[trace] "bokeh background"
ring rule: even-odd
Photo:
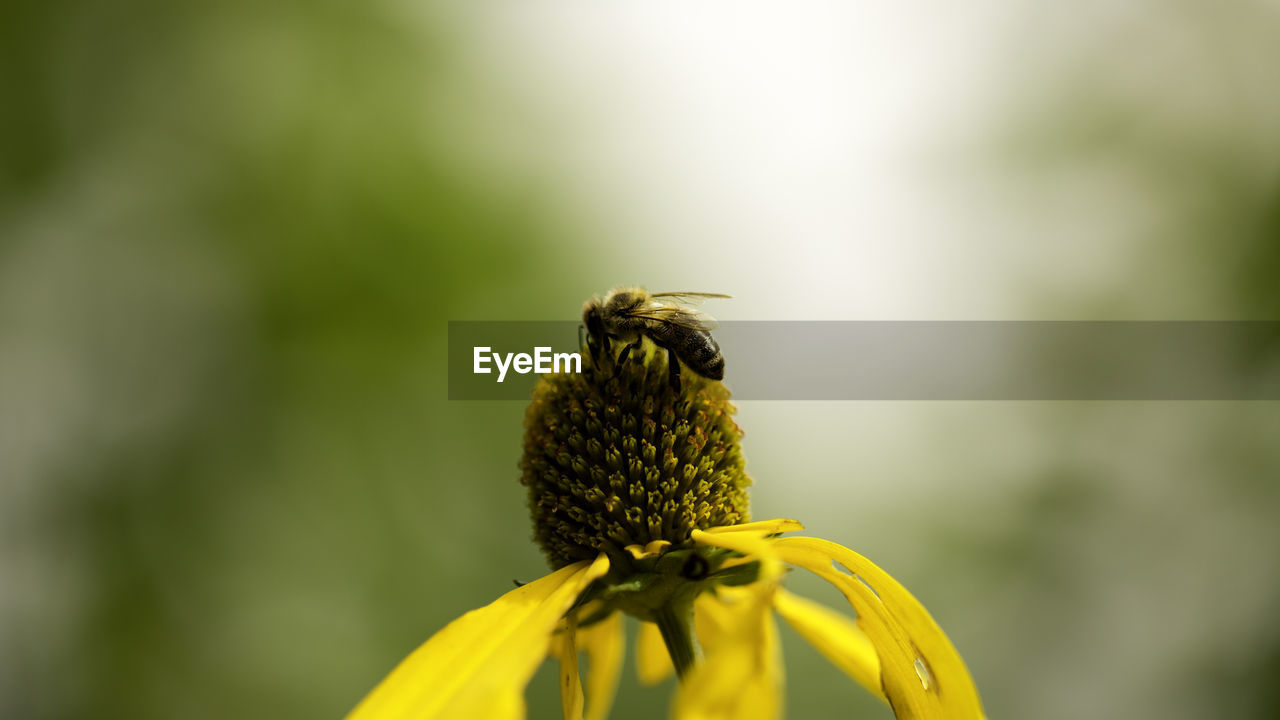
[[[0,8],[0,716],[7,718],[339,718],[403,655],[452,618],[544,572],[517,480],[523,404],[447,402],[444,363],[447,320],[574,319],[584,298],[620,283],[734,294],[709,309],[723,319],[1280,319],[1280,42],[1280,6],[1274,0],[1051,2],[647,3],[35,2],[16,0]],[[1271,718],[1280,716],[1280,483],[1280,410],[1274,402],[741,402],[757,517],[789,516],[877,561],[922,597],[967,658],[992,718]],[[791,718],[889,717],[785,628]],[[615,717],[661,717],[672,688],[641,689],[627,673]],[[559,717],[553,674],[545,667],[529,690],[531,718]],[[1280,346],[1247,348],[1260,367],[1275,366]],[[797,578],[800,591],[836,603],[834,593]]]

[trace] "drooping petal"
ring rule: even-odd
[[[835,665],[883,701],[887,702],[880,680],[880,659],[871,641],[852,619],[826,607],[779,588],[774,599],[774,608],[787,623]]]
[[[609,563],[603,554],[593,562],[578,562],[505,594],[492,604],[468,613],[449,624],[408,656],[348,715],[348,720],[385,720],[389,718],[505,720],[523,718],[525,709],[523,690],[547,652],[552,632],[561,618],[588,585],[608,571]]]
[[[717,619],[727,624],[722,635],[706,649],[706,657],[690,672],[678,691],[674,702],[673,717],[677,720],[774,720],[781,712],[783,679],[777,640],[777,628],[770,611],[775,585],[770,582],[758,582],[743,588],[723,588],[713,599],[725,612]]]
[[[722,645],[725,637],[734,631],[733,621],[731,611],[715,593],[708,592],[700,595],[694,600],[695,616],[695,631],[700,645],[704,652],[710,652]]]
[[[774,535],[786,532],[793,532],[803,530],[803,525],[796,520],[788,519],[772,519],[741,524],[708,528],[705,532],[715,534],[747,532],[769,535]]]
[[[559,625],[560,629],[552,643],[554,651],[560,662],[560,676],[559,681],[561,693],[562,709],[565,720],[583,720],[583,712],[584,700],[578,665],[578,653],[576,641],[577,631],[576,615],[572,612]]]
[[[782,565],[767,536],[776,532],[776,526],[761,522],[754,528],[732,532],[711,533],[695,530],[691,535],[696,543],[727,548],[756,559],[761,566],[757,581],[745,587],[722,587],[714,594],[706,593],[695,602],[696,621],[706,656],[689,674],[677,693],[673,715],[678,720],[773,720],[781,713],[783,680],[775,623],[770,612],[777,581],[782,571]]]
[[[901,584],[861,555],[832,542],[814,538],[785,538],[774,541],[782,560],[810,570],[835,585],[858,612],[858,624],[872,641],[880,655],[882,684],[888,699],[898,718],[962,720],[983,718],[983,713],[976,689],[961,658],[941,629],[924,608]],[[833,560],[855,575],[844,574],[832,566]]]
[[[646,685],[654,685],[664,680],[674,673],[674,668],[657,624],[650,622],[640,622],[637,641],[637,672],[640,682]]]
[[[752,525],[763,526],[750,530],[740,530],[732,532],[723,532],[726,528],[717,528],[720,532],[693,530],[690,536],[696,543],[715,546],[733,550],[745,556],[753,557],[759,561],[760,567],[757,583],[771,583],[779,577],[783,570],[778,554],[773,548],[773,540],[767,537],[779,531],[772,529],[771,523],[789,523],[795,521],[763,521]]]
[[[578,645],[587,653],[588,663],[586,706],[586,720],[605,720],[611,709],[619,681],[624,652],[625,636],[623,629],[623,615],[619,612],[614,612],[604,619],[588,627],[578,629]]]

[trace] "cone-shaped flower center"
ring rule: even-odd
[[[528,487],[535,536],[555,569],[579,560],[592,560],[602,551],[618,557],[627,546],[668,540],[675,548],[691,545],[691,530],[742,523],[750,519],[746,489],[749,483],[739,445],[742,430],[733,422],[728,390],[720,383],[684,371],[679,393],[670,386],[665,352],[634,353],[618,366],[603,352],[597,368],[587,357],[582,374],[545,375],[536,387],[526,417],[522,483]]]

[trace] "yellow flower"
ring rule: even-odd
[[[617,366],[609,356],[581,374],[548,375],[539,383],[527,415],[523,477],[534,519],[534,535],[549,557],[553,572],[453,621],[400,663],[349,715],[349,720],[417,718],[501,720],[525,717],[524,687],[548,654],[559,659],[563,712],[568,720],[604,720],[612,705],[623,657],[623,613],[642,620],[636,659],[642,681],[653,683],[675,671],[680,679],[671,714],[681,720],[773,719],[783,716],[783,677],[774,616],[775,612],[841,670],[889,705],[899,718],[983,718],[978,694],[960,656],[921,604],[888,574],[855,552],[823,539],[782,536],[804,528],[793,520],[749,521],[740,436],[724,385],[686,372],[679,390],[670,385],[665,354],[648,350]],[[856,611],[857,620],[787,592],[782,586],[788,565],[810,570],[837,587]],[[586,653],[590,671],[583,692],[578,653]]]

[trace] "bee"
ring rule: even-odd
[[[609,292],[604,298],[594,297],[584,304],[582,321],[587,333],[587,344],[593,363],[597,363],[601,352],[611,353],[613,341],[626,343],[615,361],[620,368],[632,351],[639,349],[645,336],[667,353],[670,385],[679,392],[681,362],[696,374],[714,380],[723,380],[724,359],[719,346],[710,332],[716,326],[710,318],[685,306],[690,299],[730,298],[724,294],[684,292],[649,293],[642,287],[619,287]],[[670,298],[675,302],[663,302],[663,298]]]

